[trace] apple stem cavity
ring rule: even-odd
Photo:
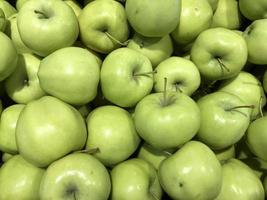
[[[222,69],[224,69],[228,72],[230,72],[230,69],[225,65],[221,59],[222,58],[216,57],[217,60],[223,72],[224,70]]]
[[[134,76],[147,76],[148,75],[157,73],[157,71],[155,70],[153,71],[141,73],[135,73]]]
[[[87,149],[75,151],[75,153],[81,153],[94,154],[100,152],[100,150],[97,146],[97,148]]]
[[[49,15],[48,17],[44,12],[36,10],[34,10],[34,13],[37,14],[39,19],[49,19]]]
[[[124,42],[122,42],[117,39],[106,31],[107,32],[104,32],[111,40],[118,44],[122,46],[127,46],[130,41],[131,40],[128,40]]]
[[[244,105],[240,106],[235,106],[231,108],[225,110],[228,111],[232,111],[236,109],[243,108],[249,108],[253,109],[256,107],[253,105]]]

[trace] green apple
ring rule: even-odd
[[[22,111],[17,122],[16,131],[16,141],[18,148],[20,154],[28,161],[39,167],[45,167],[54,161],[73,151],[82,149],[85,145],[87,134],[85,121],[79,112],[75,108],[54,97],[48,96],[44,96],[37,100],[32,101],[27,104]]]
[[[38,99],[43,96],[45,95],[45,94],[44,90],[40,87],[39,80],[37,74],[40,64],[40,58],[32,54],[24,53],[26,54],[19,54],[18,59],[17,66],[15,70],[5,81],[5,88],[8,95],[14,102],[25,104],[30,102],[30,101]]]
[[[247,47],[244,38],[235,32],[224,28],[211,28],[200,33],[193,45],[191,51],[191,60],[195,63],[199,70],[201,75],[208,80],[220,80],[229,78],[234,76],[238,74],[244,66],[247,60]]]
[[[264,178],[266,176],[267,168],[267,162],[257,157],[248,157],[250,158],[241,159],[241,161],[248,165],[260,179]]]
[[[87,50],[82,48],[76,47],[66,47],[61,49],[57,50],[46,57],[42,60],[39,69],[38,73],[38,77],[40,81],[40,85],[43,90],[48,94],[56,97],[70,104],[77,105],[83,105],[88,103],[93,100],[96,96],[100,75],[100,66],[96,59],[94,55]]]
[[[266,45],[265,44],[267,41],[267,19],[261,19],[259,20],[253,21],[250,25],[246,27],[245,31],[243,33],[243,37],[244,37],[247,44],[248,52],[248,61],[254,64],[258,64],[262,65],[263,64],[267,64],[267,59],[264,53],[267,49]]]
[[[252,21],[260,19],[267,18],[267,2],[264,0],[252,0],[254,1],[248,0],[239,0],[239,7],[242,14],[243,15],[248,19]]]
[[[136,105],[134,115],[134,121],[136,129],[141,138],[145,139],[145,142],[149,144],[155,148],[164,150],[172,148],[176,148],[185,143],[194,137],[199,129],[200,125],[200,112],[198,107],[194,100],[188,96],[182,93],[178,92],[169,92],[165,91],[164,93],[156,93],[150,94],[145,97]]]
[[[0,150],[7,153],[14,154],[18,153],[17,144],[16,146],[15,132],[17,121],[21,112],[25,105],[21,104],[14,104],[4,109],[2,113],[1,112],[0,125]]]
[[[5,32],[7,24],[7,20],[6,19],[5,14],[1,8],[0,9],[0,32]]]
[[[81,13],[78,18],[79,22],[80,30],[80,37],[82,41],[87,47],[92,49],[98,52],[106,54],[118,48],[127,40],[129,33],[129,28],[127,23],[127,19],[124,7],[120,3],[113,0],[98,0],[92,2],[83,8]]]
[[[180,17],[181,5],[181,0],[154,0],[152,4],[150,0],[127,0],[125,6],[127,17],[130,24],[133,29],[140,34],[147,37],[162,37],[170,33],[175,29],[179,22]]]
[[[17,19],[17,24],[20,35],[23,42],[35,53],[41,56],[46,56],[51,53],[58,49],[65,47],[70,46],[74,43],[78,36],[79,31],[79,27],[77,18],[73,10],[67,4],[60,0],[31,0],[26,2],[19,12]]]
[[[96,152],[93,155],[97,158],[106,166],[113,166],[127,159],[131,155],[132,155],[137,148],[140,142],[140,139],[135,129],[132,117],[127,111],[119,107],[115,106],[102,106],[93,110],[89,115],[87,119],[87,124],[88,136],[86,145],[86,149],[100,149]]]
[[[138,151],[137,157],[146,161],[151,164],[154,168],[158,170],[160,163],[171,155],[173,155],[170,153],[174,151],[170,150],[161,150],[157,149],[146,143],[143,143],[143,144]]]
[[[233,29],[233,30],[241,28],[242,22],[241,16],[238,5],[238,1],[236,0],[219,0],[214,14],[212,20],[212,27],[223,27],[229,29]]]
[[[219,193],[221,188],[222,182],[222,171],[220,163],[211,149],[204,144],[200,142],[196,141],[190,141],[183,146],[171,156],[163,161],[162,162],[159,167],[159,177],[160,183],[164,190],[170,197],[174,199],[185,200],[191,200],[195,199],[202,200],[214,199]]]
[[[77,18],[79,16],[82,11],[82,9],[78,2],[75,0],[64,0],[64,2],[72,8]]]
[[[0,39],[1,49],[6,53],[1,53],[0,56],[0,81],[2,81],[12,74],[14,71],[16,67],[18,58],[17,51],[13,43],[9,37],[2,32],[0,32]]]
[[[255,76],[250,73],[243,71],[241,71],[238,75],[232,78],[223,81],[220,85],[218,91],[223,91],[231,93],[239,97],[240,98],[249,105],[253,105],[254,107],[251,114],[251,119],[255,119],[260,113],[260,109],[262,109],[266,103],[266,97],[264,93],[263,88],[260,82]]]
[[[99,160],[88,154],[84,153],[74,153],[66,156],[54,162],[49,166],[44,174],[40,187],[40,200],[55,199],[78,199],[107,200],[111,189],[111,183],[109,174],[107,170]]]
[[[173,47],[171,38],[168,34],[162,37],[145,37],[137,33],[135,33],[132,38],[133,39],[130,39],[128,44],[127,47],[138,51],[147,57],[148,57],[152,64],[153,68],[154,68],[161,62],[169,57],[170,57],[173,52]]]
[[[168,91],[181,92],[185,94],[190,96],[199,88],[201,80],[199,71],[195,64],[191,61],[187,59],[179,57],[174,56],[169,58],[168,58],[162,62],[156,67],[155,71],[157,72],[154,76],[154,90],[157,92],[163,92],[164,90],[164,78],[167,78],[167,83],[166,87]]]
[[[222,186],[221,190],[219,194],[215,199],[216,200],[230,200],[228,199],[242,200],[246,199],[247,200],[264,200],[264,191],[263,186],[260,180],[248,166],[242,162],[236,159],[230,159],[223,164],[222,169],[222,174],[223,178],[222,182]]]
[[[3,11],[5,15],[7,18],[16,13],[17,13],[17,10],[7,1],[1,0],[0,3],[0,7]]]
[[[224,92],[215,92],[204,96],[197,101],[200,111],[200,115],[201,123],[197,136],[198,139],[206,144],[213,149],[223,149],[228,147],[234,144],[242,138],[249,125],[250,121],[250,114],[252,110],[251,105],[248,105],[237,96],[230,93]]]
[[[264,74],[263,78],[262,82],[263,80],[263,87],[265,92],[267,93],[267,69]]]
[[[217,7],[218,1],[220,0],[207,0],[212,8],[213,11],[215,11]]]
[[[153,75],[151,75],[153,69],[151,63],[148,58],[139,52],[132,49],[126,48],[120,48],[115,50],[108,55],[103,62],[101,69],[101,76],[100,81],[103,94],[106,99],[115,104],[122,107],[131,107],[133,106],[144,97],[150,93],[153,87]]]
[[[8,18],[8,24],[6,30],[7,35],[10,37],[17,50],[18,53],[31,53],[32,51],[22,42],[19,31],[18,32],[17,21],[17,14],[14,14]]]
[[[203,31],[209,28],[212,22],[213,11],[208,1],[206,0],[181,0],[181,10],[179,23],[178,25],[172,33],[171,35],[175,41],[177,43],[181,45],[185,45],[190,43],[194,41],[197,36]]]
[[[11,158],[15,155],[4,152],[2,155],[2,162],[6,162],[11,159]]]
[[[29,1],[30,0],[16,0],[16,9],[19,11],[25,3]]]
[[[112,169],[111,173],[112,189],[111,196],[111,200],[125,199],[130,200],[157,200],[161,199],[162,191],[155,168],[147,162],[141,159],[137,158],[133,158],[125,161],[117,165]]]
[[[15,155],[10,159],[6,162],[3,165],[0,169],[0,199],[7,200],[13,200],[11,199],[22,200],[39,199],[39,188],[41,180],[45,171],[45,170],[37,167],[31,164],[26,161],[19,155]]]
[[[263,116],[265,117],[261,117],[252,122],[251,123],[248,128],[246,136],[246,140],[249,148],[256,156],[266,161],[267,161],[267,151],[266,147],[267,143],[267,116]]]
[[[235,146],[233,145],[224,149],[218,150],[213,150],[218,160],[222,163],[232,158],[235,158]]]
[[[90,104],[86,104],[84,105],[75,107],[77,108],[77,109],[80,113],[84,119],[86,119],[91,111],[92,111],[92,108]]]

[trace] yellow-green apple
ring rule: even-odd
[[[231,30],[224,28],[211,28],[200,33],[196,40],[193,44],[191,51],[191,60],[195,63],[199,70],[203,78],[209,80],[220,80],[229,78],[234,76],[238,74],[244,66],[246,64],[248,51],[246,43],[243,37]]]
[[[267,166],[267,162],[259,158],[254,156],[255,157],[244,158],[246,159],[239,159],[251,168],[254,172],[261,180],[266,176]]]
[[[161,199],[162,194],[162,190],[158,179],[157,172],[153,166],[147,162],[141,159],[137,158],[133,158],[120,163],[114,167],[111,171],[112,190],[111,195],[111,200],[125,199],[130,200],[157,200]]]
[[[14,156],[15,155],[11,154],[4,152],[2,155],[2,162],[6,162]]]
[[[40,64],[40,58],[32,54],[24,53],[26,54],[19,54],[18,59],[17,66],[15,70],[5,81],[5,89],[9,97],[15,102],[24,104],[28,103],[33,100],[39,99],[41,97],[45,95],[44,91],[40,86],[39,80],[37,74]]]
[[[78,2],[75,0],[64,0],[64,2],[72,8],[77,18],[79,16],[82,11],[82,9]]]
[[[21,112],[18,120],[15,135],[16,133],[16,141],[19,152],[26,160],[40,167],[46,167],[54,161],[73,151],[82,149],[84,146],[86,141],[87,135],[86,125],[84,120],[80,113],[73,107],[54,97],[48,96],[44,96],[37,100],[32,101],[27,104]]]
[[[218,160],[222,163],[232,158],[235,158],[235,145],[232,145],[232,146],[219,150],[213,150]]]
[[[125,6],[126,13],[130,24],[135,31],[144,36],[149,37],[162,37],[172,32],[176,27],[179,22],[180,17],[181,5],[181,0],[154,0],[152,4],[150,0],[127,0]]]
[[[216,156],[209,147],[202,143],[197,141],[190,141],[183,146],[171,156],[163,161],[161,163],[159,167],[159,177],[160,183],[164,190],[170,197],[174,199],[185,200],[193,200],[197,199],[201,200],[214,199],[219,193],[221,189],[222,181],[222,168]]]
[[[45,171],[45,170],[37,167],[27,162],[23,157],[19,155],[15,155],[3,164],[3,165],[0,169],[0,199],[7,200],[15,199],[18,200],[22,200],[39,199],[39,189],[41,180]]]
[[[262,82],[263,88],[266,93],[267,93],[267,69],[264,73],[264,74]]]
[[[259,19],[267,18],[267,2],[264,0],[252,0],[254,1],[248,0],[239,0],[239,7],[242,14],[243,15],[248,19],[252,21]]]
[[[119,2],[112,0],[98,0],[92,2],[83,8],[81,13],[78,18],[80,30],[80,37],[85,46],[98,52],[107,54],[121,46],[123,42],[127,40],[129,33],[129,29],[126,15],[124,7]]]
[[[167,82],[166,89],[169,91],[177,92],[181,92],[185,94],[190,96],[199,88],[201,80],[199,71],[195,64],[191,61],[181,57],[173,56],[169,58],[168,58],[160,63],[156,68],[155,70],[156,72],[154,76],[154,90],[157,92],[163,92],[164,90],[164,78],[167,78]]]
[[[5,32],[7,24],[7,20],[5,14],[1,8],[0,9],[0,32]]]
[[[9,1],[0,0],[0,7],[3,11],[4,13],[7,18],[16,13],[17,13],[17,11],[11,4],[10,2],[9,4]]]
[[[135,50],[127,48],[120,48],[111,52],[105,59],[101,67],[101,75],[100,79],[101,85],[101,89],[105,98],[111,102],[119,106],[124,107],[131,107],[133,106],[144,97],[150,93],[153,87],[153,71],[151,63],[148,58],[141,53]]]
[[[72,153],[54,162],[49,166],[45,172],[40,185],[40,200],[55,199],[82,199],[103,200],[107,200],[109,196],[111,188],[111,183],[109,174],[107,170],[100,161],[93,157],[93,156],[86,153]]]
[[[212,8],[213,11],[215,11],[217,7],[218,1],[219,0],[208,0],[209,3]]]
[[[19,11],[26,2],[30,0],[16,0],[16,9]]]
[[[44,57],[58,49],[65,47],[70,46],[74,43],[78,36],[79,32],[79,27],[77,18],[73,10],[67,4],[60,0],[30,0],[23,5],[18,14],[17,20],[17,24],[20,35],[22,40],[25,44],[28,47],[35,53],[39,55]]]
[[[97,60],[94,55],[87,50],[82,48],[76,47],[66,47],[61,49],[57,50],[46,57],[42,60],[39,68],[38,75],[39,80],[41,88],[48,94],[56,97],[70,104],[77,105],[83,105],[88,103],[96,97],[97,91],[100,75],[100,66]]]

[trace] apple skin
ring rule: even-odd
[[[224,149],[218,150],[213,150],[217,158],[220,162],[221,163],[223,163],[228,160],[232,158],[235,158],[235,145],[233,145]]]
[[[251,114],[251,120],[254,120],[260,113],[259,114],[260,107],[263,108],[266,103],[266,96],[265,96],[263,88],[260,82],[255,76],[250,73],[243,71],[241,71],[238,75],[229,79],[222,81],[219,87],[218,91],[221,91],[228,92],[237,96],[240,98],[249,105],[253,105],[254,107]]]
[[[161,62],[169,57],[170,57],[173,52],[173,46],[171,38],[169,34],[162,37],[145,37],[137,33],[135,33],[133,37],[129,41],[127,47],[138,51],[144,55],[149,58],[154,69],[160,62]]]
[[[178,24],[174,31],[171,34],[172,38],[174,39],[177,44],[184,45],[188,44],[194,41],[197,36],[203,31],[207,29],[211,26],[213,13],[212,9],[208,1],[206,0],[181,0],[181,8],[180,19]]]
[[[262,53],[267,51],[266,43],[267,41],[267,30],[266,32],[267,26],[267,19],[260,19],[254,21],[248,26],[246,28],[244,32],[243,33],[243,37],[244,37],[247,44],[248,52],[248,61],[254,64],[258,64],[260,65],[267,64],[267,59],[264,53]]]
[[[250,150],[258,157],[266,161],[267,161],[267,151],[266,147],[267,143],[267,116],[263,116],[265,117],[261,117],[250,123],[250,124],[247,131],[246,137],[246,141]]]
[[[19,12],[18,14],[17,21],[18,29],[22,40],[25,44],[28,47],[36,54],[44,57],[58,49],[65,47],[70,46],[75,42],[78,36],[79,32],[79,27],[77,18],[73,10],[67,4],[60,0],[31,0],[26,2]],[[51,21],[51,17],[54,19]]]
[[[93,149],[97,148],[100,150],[93,154],[97,158],[106,166],[113,166],[127,159],[137,148],[140,142],[140,139],[135,129],[133,121],[131,115],[125,110],[119,107],[115,106],[102,106],[93,110],[89,115],[87,119],[87,124],[88,136],[86,145],[86,149]]]
[[[111,200],[123,199],[132,200],[142,199],[143,200],[152,200],[161,199],[162,191],[155,168],[147,162],[141,159],[137,158],[133,158],[125,161],[117,165],[112,169],[111,174],[112,185]]]
[[[5,81],[5,89],[8,95],[14,102],[24,104],[28,103],[31,101],[38,99],[46,94],[42,88],[40,87],[39,80],[37,74],[40,64],[40,58],[32,54],[24,53],[26,54],[19,54],[18,59],[17,66],[15,70]]]
[[[212,8],[213,11],[215,11],[217,7],[218,1],[220,0],[207,0]]]
[[[169,58],[168,58],[160,63],[156,68],[155,71],[157,72],[154,76],[154,91],[159,92],[163,92],[164,90],[164,79],[166,76],[167,80],[167,86],[166,86],[168,91],[179,92],[181,92],[189,96],[190,96],[199,88],[201,80],[200,74],[197,67],[196,66],[193,62],[187,59],[179,57],[173,56]]]
[[[244,158],[246,159],[241,159],[242,163],[243,162],[251,168],[256,175],[258,177],[262,180],[266,176],[267,166],[267,162],[259,158],[254,156],[255,157]]]
[[[254,21],[260,19],[267,18],[267,11],[266,6],[267,8],[267,2],[264,0],[253,0],[255,1],[247,0],[239,0],[239,8],[242,14],[248,19],[252,21]]]
[[[84,153],[72,153],[52,163],[47,169],[45,173],[41,182],[40,189],[40,200],[55,199],[86,199],[103,200],[107,200],[111,189],[111,183],[109,174],[107,170],[100,161],[93,157],[92,155]]]
[[[57,50],[43,59],[41,62],[38,73],[38,77],[40,81],[40,86],[46,93],[56,97],[70,104],[75,105],[83,105],[88,103],[96,97],[97,91],[100,75],[100,66],[97,61],[94,55],[87,50],[82,48],[76,47],[68,47]]]
[[[185,143],[194,137],[199,129],[200,125],[200,112],[198,107],[194,100],[188,96],[182,93],[172,92],[168,92],[166,96],[167,101],[164,102],[164,93],[156,93],[150,94],[145,97],[136,105],[134,115],[134,121],[136,129],[141,138],[143,138],[145,142],[149,144],[155,148],[163,150],[172,148],[176,148]]]
[[[64,0],[64,2],[72,8],[77,18],[79,16],[82,11],[82,9],[78,2],[75,0]]]
[[[11,154],[16,154],[18,153],[15,136],[15,132],[17,121],[21,112],[25,105],[21,104],[14,104],[4,109],[2,113],[1,112],[0,125],[0,150]]]
[[[248,127],[250,122],[250,118],[251,108],[245,108],[247,107],[239,108],[234,108],[240,106],[249,106],[237,96],[230,93],[224,92],[215,92],[204,96],[197,101],[198,106],[200,110],[200,120],[201,118],[200,128],[197,134],[197,138],[213,149],[223,149],[228,147],[234,144],[240,140],[243,136]]]
[[[171,156],[163,161],[162,162],[159,167],[159,171],[158,171],[160,183],[166,193],[173,199],[186,200],[196,199],[201,200],[214,199],[219,193],[221,188],[222,182],[222,171],[220,163],[210,148],[204,144],[200,142],[196,141],[190,141],[183,146]]]
[[[127,17],[130,24],[133,29],[140,34],[147,37],[162,37],[172,32],[176,27],[179,22],[180,17],[181,5],[181,0],[155,0],[152,5],[150,0],[127,0],[125,6]]]
[[[7,18],[16,13],[17,13],[17,10],[7,1],[1,0],[0,3],[0,7],[3,11],[5,15]]]
[[[39,167],[45,167],[54,161],[73,151],[82,149],[85,144],[87,136],[86,125],[84,120],[80,113],[73,107],[54,97],[48,96],[44,96],[37,100],[31,102],[26,105],[20,114],[17,122],[16,133],[16,141],[19,152],[26,160]]]
[[[16,0],[16,9],[19,11],[24,4],[30,0]]]
[[[222,165],[222,174],[223,178],[222,183],[222,187],[220,193],[215,199],[216,200],[230,200],[228,199],[242,200],[247,199],[247,200],[251,199],[256,200],[264,200],[264,189],[262,184],[260,180],[248,166],[242,162],[236,159],[231,159],[227,161]]]
[[[78,18],[80,29],[80,37],[85,46],[98,52],[106,54],[109,53],[115,49],[119,48],[121,45],[117,42],[110,38],[105,32],[107,32],[118,41],[123,42],[127,40],[129,33],[129,29],[126,15],[124,7],[120,3],[113,0],[98,0],[92,2],[83,8],[81,13]]]
[[[7,21],[5,15],[5,14],[1,8],[0,9],[0,32],[5,32],[6,27],[7,25]]]
[[[15,155],[4,152],[2,155],[2,162],[6,162],[11,159],[11,158]]]
[[[39,199],[39,188],[41,180],[45,171],[45,170],[37,167],[31,164],[26,161],[19,155],[15,155],[6,162],[3,165],[0,169],[0,199],[10,200],[13,199],[21,200],[32,199]]]
[[[200,33],[196,40],[193,44],[191,51],[191,60],[195,63],[204,79],[211,80],[220,80],[229,78],[234,76],[238,74],[244,66],[247,60],[247,48],[246,43],[243,37],[231,30],[223,28],[211,28]]]
[[[150,93],[153,87],[153,77],[151,74],[137,75],[144,73],[152,73],[153,71],[151,63],[147,57],[143,55],[139,52],[132,49],[126,48],[119,48],[110,53],[105,59],[101,67],[101,75],[100,79],[101,85],[101,89],[105,98],[109,101],[121,107],[131,107],[135,106],[137,102]]]

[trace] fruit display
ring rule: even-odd
[[[266,113],[267,73],[267,0],[0,0],[0,200],[210,200],[263,200],[267,198],[267,117]]]

